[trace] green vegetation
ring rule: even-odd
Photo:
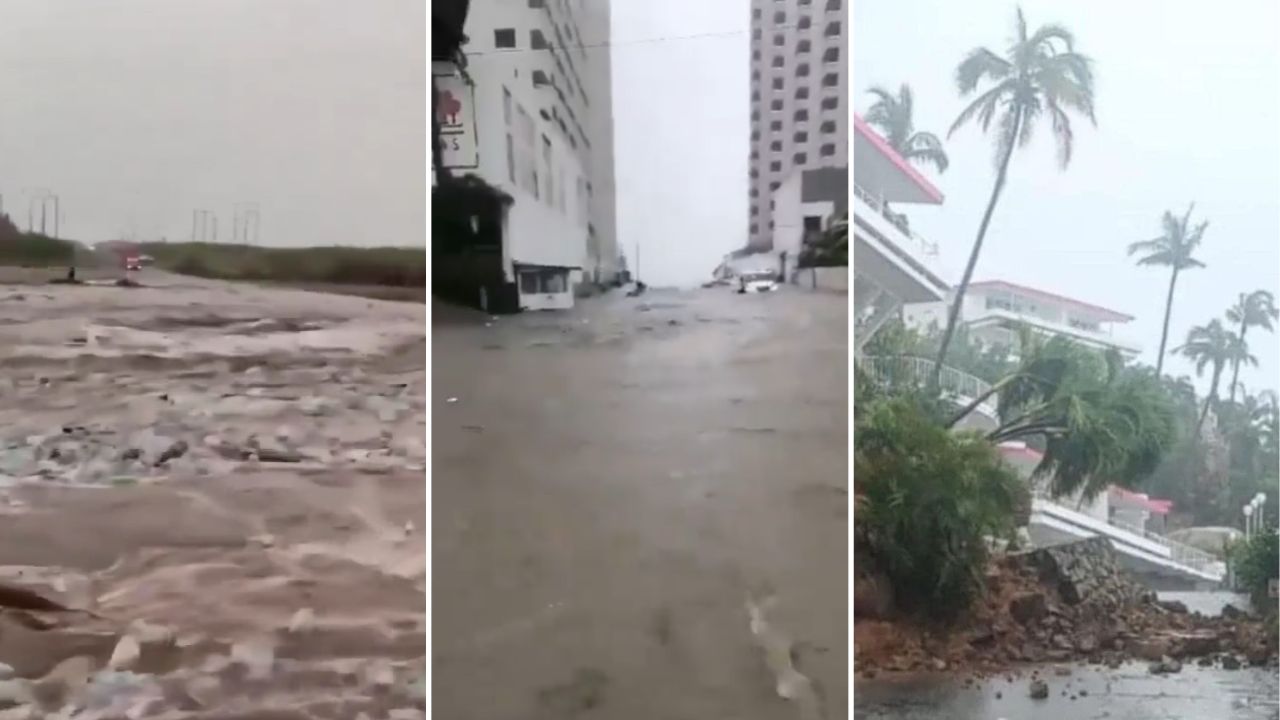
[[[1022,485],[1013,472],[1003,464],[992,445],[975,434],[949,432],[909,397],[889,397],[869,403],[855,432],[855,541],[860,552],[890,580],[896,600],[903,610],[945,618],[965,610],[982,586],[987,550],[985,537],[1011,537]]]
[[[69,266],[84,249],[81,245],[73,241],[53,238],[35,233],[22,232],[7,215],[0,215],[0,265],[26,267]]]
[[[1194,227],[1190,227],[1190,215],[1195,205],[1191,205],[1180,221],[1168,210],[1162,217],[1163,234],[1152,240],[1132,243],[1127,250],[1130,255],[1142,253],[1137,265],[1148,266],[1163,266],[1171,268],[1170,282],[1166,300],[1160,345],[1157,357],[1156,376],[1162,373],[1175,288],[1178,276],[1183,270],[1206,267],[1203,263],[1192,256],[1201,242],[1208,223],[1202,222]]]
[[[1091,59],[1075,51],[1075,38],[1067,28],[1056,24],[1043,25],[1030,35],[1022,11],[1017,9],[1014,40],[1004,57],[986,48],[975,48],[958,66],[955,76],[957,87],[962,97],[972,95],[984,80],[991,85],[961,112],[949,130],[948,136],[974,119],[985,133],[995,119],[999,127],[996,143],[996,180],[961,280],[957,286],[937,357],[936,372],[940,373],[952,342],[963,300],[975,269],[992,215],[1006,182],[1008,167],[1015,148],[1027,146],[1036,124],[1047,114],[1057,146],[1060,165],[1066,169],[1072,156],[1074,135],[1068,110],[1080,113],[1096,124],[1094,113],[1094,79]]]
[[[1249,595],[1255,609],[1261,611],[1265,608],[1270,608],[1270,613],[1275,614],[1276,601],[1269,597],[1269,583],[1280,578],[1280,537],[1274,529],[1269,529],[1246,540],[1242,539],[1231,547],[1229,555],[1239,583]]]
[[[837,217],[833,218],[827,228],[812,241],[805,242],[797,262],[797,267],[848,267],[848,216],[847,212]]]
[[[943,148],[941,140],[933,133],[915,131],[913,117],[914,101],[911,89],[908,84],[902,84],[896,96],[886,89],[874,86],[868,92],[878,98],[865,114],[865,122],[880,129],[891,147],[904,159],[934,165],[939,172],[945,172],[949,164],[949,159]]]
[[[424,249],[401,247],[362,248],[334,246],[328,247],[283,248],[207,243],[145,243],[140,246],[141,252],[153,256],[158,267],[182,274],[215,279],[302,284],[322,284],[400,287],[424,287],[426,276],[426,253]]]
[[[1246,334],[1250,327],[1259,327],[1270,332],[1274,331],[1273,322],[1280,318],[1280,310],[1276,308],[1274,295],[1269,291],[1260,289],[1249,293],[1241,293],[1236,304],[1227,311],[1227,318],[1230,322],[1239,326],[1238,342],[1240,346],[1247,349]],[[1229,401],[1235,402],[1240,365],[1245,358],[1237,357],[1234,362]]]
[[[1216,403],[1222,372],[1228,364],[1235,363],[1237,367],[1242,361],[1257,365],[1257,359],[1249,353],[1247,347],[1240,339],[1225,328],[1219,320],[1215,319],[1206,325],[1194,327],[1189,331],[1185,344],[1174,350],[1195,361],[1196,375],[1200,376],[1206,366],[1212,366],[1210,390],[1196,425],[1196,434],[1201,431],[1210,408]]]

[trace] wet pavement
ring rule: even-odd
[[[432,337],[433,587],[433,709],[439,717],[492,720],[542,718],[838,718],[847,716],[847,297],[793,291],[747,296],[713,289],[592,299],[568,313],[491,318],[437,306]],[[796,668],[814,682],[817,710],[779,699],[776,676],[756,638],[786,636]],[[769,628],[754,633],[746,601],[769,598]]]
[[[854,719],[867,720],[1022,720],[1031,718],[1085,720],[1265,720],[1280,717],[1277,705],[1277,677],[1274,668],[1255,668],[1232,671],[1188,665],[1178,675],[1151,675],[1146,664],[1130,664],[1115,670],[1074,667],[1070,676],[1056,676],[1051,668],[1040,672],[1050,688],[1049,698],[1035,701],[1029,697],[1029,670],[1011,682],[1001,676],[967,688],[959,677],[924,676],[856,681]]]
[[[1231,671],[1216,667],[1204,668],[1187,661],[1178,675],[1152,675],[1148,663],[1130,663],[1116,670],[1069,665],[1070,675],[1058,675],[1056,666],[1039,667],[1039,676],[1049,684],[1049,698],[1034,701],[1029,695],[1032,667],[1021,668],[1016,675],[1003,675],[966,685],[964,676],[937,674],[902,675],[857,680],[854,718],[871,720],[1020,720],[1024,718],[1070,718],[1074,720],[1269,720],[1280,718],[1280,683],[1274,668],[1250,668]],[[1224,592],[1160,592],[1160,600],[1184,602],[1189,611],[1217,616],[1226,604],[1248,610],[1248,596]]]

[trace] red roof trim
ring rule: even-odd
[[[1174,504],[1172,500],[1153,499],[1144,494],[1132,492],[1119,487],[1112,486],[1110,493],[1118,499],[1128,501],[1144,508],[1153,513],[1162,515],[1171,512]]]
[[[1134,317],[1120,312],[1053,293],[1032,288],[1001,280],[990,280],[970,283],[969,288],[1001,288],[1071,305],[1092,311],[1105,316],[1107,320],[1122,322],[1133,321]]]
[[[887,141],[868,125],[856,112],[854,116],[855,129],[867,139],[936,203],[942,203],[944,198],[941,192],[892,148]]]

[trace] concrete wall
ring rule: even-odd
[[[843,293],[847,293],[849,289],[849,269],[845,267],[819,267],[817,268],[806,268],[798,270],[793,277],[792,282],[801,288]]]

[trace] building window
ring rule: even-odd
[[[758,170],[754,168],[749,170],[749,177],[752,179],[758,179]]]
[[[811,0],[799,0],[798,5],[801,7],[806,7],[812,5]]]
[[[758,198],[759,194],[758,189],[752,187],[749,192],[749,197],[754,199]]]
[[[772,78],[772,89],[779,90],[783,89],[784,82],[783,78],[779,77]]]
[[[821,123],[820,130],[823,134],[833,134],[836,130],[836,123],[832,120],[826,120]]]
[[[780,56],[775,56],[772,60],[771,66],[775,68],[780,68],[784,66],[784,60],[783,56],[779,55]]]
[[[752,81],[759,81],[761,78],[761,74],[758,69],[752,71],[751,76]]]
[[[826,73],[822,79],[822,85],[825,87],[837,87],[839,80],[837,73]]]
[[[770,146],[770,150],[776,152],[780,152],[782,149],[782,142],[777,140],[771,142]]]
[[[780,24],[785,23],[786,19],[786,15],[784,11],[778,11],[774,13],[773,19],[774,23]]]
[[[822,145],[820,149],[820,154],[824,157],[829,157],[835,155],[835,145],[832,143],[828,143]]]
[[[801,86],[796,89],[795,98],[799,100],[809,99],[809,88],[806,86]]]
[[[781,172],[781,163],[782,162],[778,161],[771,162],[769,167],[771,172]]]
[[[833,21],[829,23],[824,31],[824,35],[828,37],[838,36],[841,31],[841,23],[838,21]]]
[[[761,52],[757,50],[752,52],[752,61],[761,61]]]
[[[785,36],[781,34],[775,34],[773,38],[773,45],[777,47],[782,47],[785,43]]]
[[[780,181],[772,181],[769,185],[771,192],[776,191],[780,186]]]
[[[808,140],[808,135],[806,131],[798,131],[793,135],[794,142],[799,143],[806,143]]]
[[[781,131],[782,127],[782,121],[778,120],[775,120],[770,122],[770,130],[774,132]]]
[[[794,120],[798,122],[804,122],[808,121],[809,117],[807,109],[797,109],[794,114]]]
[[[760,132],[757,130],[753,130],[751,133],[751,141],[758,141],[760,138]]]
[[[797,49],[797,54],[808,54],[811,50],[811,43],[808,39],[803,39],[798,42]]]
[[[783,108],[783,101],[779,99],[776,99],[771,102],[770,106],[772,111],[781,111]]]
[[[751,94],[751,102],[758,102],[762,99],[759,91],[753,91]]]
[[[751,114],[751,120],[754,122],[758,122],[760,118],[760,114],[759,111],[753,111]]]
[[[771,211],[777,210],[776,209],[776,200],[771,198],[769,202],[769,207]]]
[[[841,0],[827,0],[826,6],[826,10],[831,11],[840,10],[842,5]]]
[[[553,165],[551,141],[546,135],[542,135],[542,143],[545,177],[545,183],[546,191],[545,196],[548,206],[555,207],[556,203],[555,198],[555,189],[553,181]]]
[[[753,205],[750,209],[750,217],[757,217],[759,213],[759,208]]]
[[[796,77],[805,77],[809,76],[810,72],[810,67],[808,63],[802,63],[796,67]]]
[[[801,30],[809,29],[811,26],[811,20],[810,16],[806,15],[802,15],[799,19],[797,27]]]
[[[839,103],[839,98],[835,97],[825,97],[821,102],[821,108],[824,110],[833,110],[837,108]]]
[[[830,47],[825,50],[823,56],[823,62],[828,63],[839,62],[839,47]]]
[[[549,45],[544,35],[540,30],[535,29],[530,31],[531,48],[536,49],[549,49]]]
[[[759,27],[752,30],[752,36],[753,40],[757,40],[761,39],[762,35],[762,31]]]
[[[496,48],[514,48],[516,45],[516,30],[509,28],[494,30],[494,40]]]
[[[540,9],[545,7],[545,0],[528,0],[528,7],[535,9]]]
[[[775,228],[775,224],[773,220],[769,220],[768,226],[769,230],[773,230]]]
[[[757,20],[762,18],[762,10],[758,8],[752,10],[752,18]]]
[[[752,236],[758,234],[758,224],[752,223],[749,227],[749,232]]]
[[[804,152],[799,152],[794,154],[793,159],[793,163],[797,165],[804,165],[807,161],[807,156]]]
[[[759,152],[754,149],[750,153],[749,158],[754,161],[759,159]]]

